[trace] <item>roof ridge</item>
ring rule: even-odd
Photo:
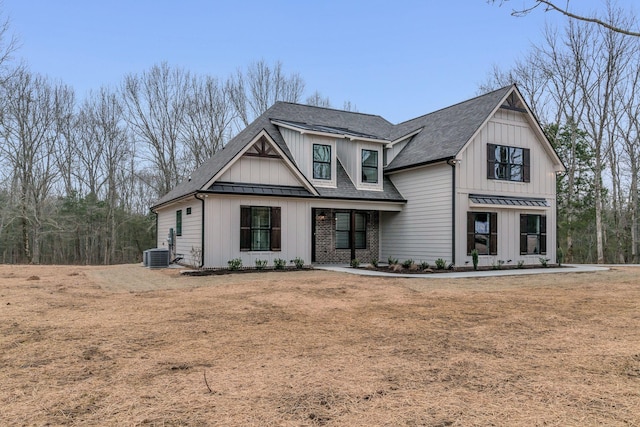
[[[390,124],[393,124],[379,114],[365,113],[358,112],[345,110],[331,107],[325,107],[317,106],[306,104],[284,101],[275,101],[274,106],[277,104],[285,104],[302,107],[309,108],[319,109],[341,113],[351,114],[355,114],[365,116],[381,118]]]

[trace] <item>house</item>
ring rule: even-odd
[[[472,249],[478,250],[480,266],[506,261],[539,264],[540,257],[556,261],[556,175],[565,169],[515,84],[396,125],[379,116],[280,102],[272,106],[192,174],[191,178],[175,187],[151,208],[157,215],[158,247],[169,247],[174,257],[181,257],[186,264],[208,267],[225,267],[230,259],[241,258],[244,266],[253,266],[256,260],[303,259],[307,263],[347,263],[354,258],[366,263],[391,257],[433,263],[438,257],[460,266],[470,262]]]

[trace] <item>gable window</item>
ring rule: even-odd
[[[471,255],[471,253],[475,248],[479,255],[497,255],[497,213],[479,212],[467,212],[467,255]]]
[[[313,144],[313,179],[331,180],[331,145]]]
[[[378,183],[378,151],[372,150],[362,149],[362,183]]]
[[[336,249],[351,249],[351,243],[353,239],[355,249],[366,249],[366,213],[353,212],[353,234],[352,231],[352,227],[351,212],[337,212],[335,217],[336,223]]]
[[[546,254],[546,217],[542,215],[520,214],[520,254],[524,255],[531,254]]]
[[[177,210],[176,213],[176,234],[177,236],[181,236],[182,234],[182,210]]]
[[[190,207],[189,206],[186,210],[186,215],[191,215],[192,211],[192,208]]]
[[[521,182],[530,182],[530,149],[491,144],[487,144],[487,175],[488,179],[503,180]]]
[[[280,207],[241,206],[240,246],[240,251],[281,251],[281,232],[280,221],[281,211]]]

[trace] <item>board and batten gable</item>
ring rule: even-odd
[[[380,143],[344,140],[338,142],[338,158],[357,189],[368,190],[382,191],[382,175],[383,147]],[[362,150],[375,150],[378,154],[378,159],[377,163],[378,171],[378,183],[367,183],[362,181]]]
[[[310,202],[304,200],[289,198],[284,199],[261,197],[205,195],[205,244],[204,267],[211,267],[226,266],[229,260],[240,258],[245,266],[254,266],[256,260],[267,260],[269,266],[273,266],[274,259],[279,258],[289,261],[298,257],[302,258],[307,264],[311,262],[311,217]],[[281,221],[281,251],[240,251],[240,218],[241,206],[272,207],[280,207]]]
[[[436,259],[442,258],[451,262],[452,254],[452,175],[451,166],[443,162],[389,174],[390,179],[406,200],[404,208],[399,212],[381,212],[381,259],[385,260],[391,257],[403,260],[412,259],[416,262],[426,261],[433,265]]]
[[[491,265],[500,260],[511,260],[514,266],[521,259],[527,264],[538,264],[541,255],[520,255],[519,247],[520,213],[543,215],[547,216],[547,224],[553,224],[547,227],[547,252],[545,257],[555,261],[556,255],[556,174],[558,168],[549,152],[545,149],[546,141],[542,140],[534,129],[532,119],[526,113],[499,108],[495,113],[457,156],[456,173],[456,229],[461,231],[456,236],[456,259],[459,266],[465,261],[471,262],[471,258],[467,253],[466,233],[467,225],[467,212],[498,212],[498,237],[497,244],[498,254],[494,256],[480,256],[480,265]],[[530,149],[530,182],[518,182],[488,178],[487,144],[493,144]],[[516,206],[508,207],[497,205],[474,205],[469,199],[469,194],[476,194],[514,197],[545,198],[549,203],[549,207]]]
[[[282,159],[247,156],[245,155],[240,158],[226,171],[219,177],[217,181],[222,182],[245,183],[251,183],[275,185],[288,186],[299,186],[300,182],[298,179],[284,163]]]
[[[175,203],[157,210],[158,231],[157,242],[157,248],[169,248],[168,241],[169,232],[172,228],[174,232],[175,246],[171,257],[182,257],[182,263],[194,266],[200,266],[201,260],[195,256],[199,251],[201,247],[202,233],[201,223],[202,219],[202,202],[190,196],[188,199]],[[178,236],[176,232],[176,215],[177,211],[182,211],[182,234]]]

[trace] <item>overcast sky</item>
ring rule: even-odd
[[[32,70],[73,86],[81,99],[91,89],[119,84],[125,74],[141,72],[163,61],[190,71],[225,78],[236,69],[261,59],[268,62],[281,61],[286,72],[298,72],[306,83],[306,96],[317,90],[339,109],[347,99],[361,112],[381,115],[391,122],[400,122],[475,96],[494,64],[506,68],[540,39],[545,24],[562,25],[566,20],[556,13],[537,10],[523,19],[510,16],[511,8],[531,0],[513,0],[501,7],[488,5],[485,0],[290,1],[118,0],[3,0],[2,12],[11,19],[11,29],[20,39],[21,46],[16,56],[27,62]],[[579,11],[604,10],[604,0],[579,0]],[[637,11],[635,0],[618,0],[620,6]]]

